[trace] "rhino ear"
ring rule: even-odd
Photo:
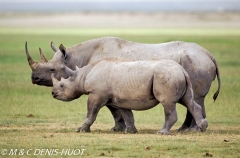
[[[54,76],[53,72],[51,76],[53,84],[57,83],[58,82],[59,82]]]
[[[53,42],[51,40],[51,47],[54,52],[57,52],[58,50]]]
[[[59,48],[62,53],[64,58],[68,57],[67,56],[67,52],[65,47],[61,44],[59,47]]]

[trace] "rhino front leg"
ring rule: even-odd
[[[76,132],[91,132],[90,129],[90,127],[91,125],[84,123],[83,125],[76,129]]]
[[[111,106],[107,105],[107,107],[111,112],[113,116],[115,122],[115,126],[111,128],[111,131],[118,132],[123,132],[126,127],[124,120],[119,110],[120,109],[115,108]]]
[[[106,104],[107,100],[98,96],[93,94],[89,94],[87,105],[87,117],[85,123],[75,131],[80,132],[88,132],[92,131],[90,130],[90,126],[93,124],[96,119],[98,113],[101,108]]]
[[[134,117],[132,111],[128,109],[122,109],[120,108],[119,110],[124,119],[126,126],[125,131],[123,132],[128,133],[137,133],[137,130],[134,124]]]

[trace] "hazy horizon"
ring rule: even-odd
[[[240,1],[238,0],[178,0],[134,0],[119,0],[115,1],[105,0],[67,0],[23,0],[0,0],[0,12],[75,12],[94,11],[101,12],[103,11],[108,12],[112,12],[116,11],[120,12],[124,11],[139,12],[137,11],[143,12],[176,11],[190,11],[190,12],[194,11],[198,12],[205,11],[240,11]]]

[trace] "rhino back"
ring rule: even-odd
[[[112,103],[122,104],[123,108],[131,107],[131,109],[138,110],[143,110],[151,108],[158,103],[153,94],[153,80],[155,74],[159,75],[164,77],[159,79],[163,80],[158,82],[162,85],[166,87],[160,87],[167,91],[169,86],[175,85],[176,80],[174,74],[176,72],[179,70],[178,64],[170,60],[146,61],[121,62],[107,61],[105,60],[100,62],[93,68],[86,78],[85,87],[87,91],[100,94],[103,94],[113,98]]]
[[[69,49],[73,54],[71,60],[66,65],[71,68],[76,66],[76,61],[80,67],[82,67],[88,64],[110,57],[119,57],[127,59],[135,60],[158,59],[169,59],[175,61],[184,67],[189,74],[191,78],[195,76],[199,73],[205,78],[204,76],[208,75],[211,82],[216,75],[215,70],[216,67],[209,56],[210,53],[202,47],[194,43],[192,43],[177,41],[170,42],[157,44],[146,44],[129,41],[120,38],[112,37],[104,37],[102,38],[94,39],[75,46]],[[206,74],[207,70],[210,74]],[[194,72],[194,74],[190,73]]]
[[[193,85],[194,92],[196,97],[200,96],[205,96],[208,92],[210,88],[212,82],[216,75],[217,69],[218,69],[215,63],[213,62],[211,54],[205,49],[197,44],[193,43],[184,42],[176,41],[158,44],[145,44],[128,41],[119,38],[111,37],[105,37],[103,38],[95,39],[82,44],[76,49],[75,53],[78,54],[73,58],[79,58],[79,60],[73,59],[76,61],[83,60],[85,61],[80,63],[88,64],[108,57],[120,57],[128,59],[136,60],[155,59],[168,59],[173,60],[182,65],[189,75],[191,81]],[[84,46],[84,51],[80,48]],[[89,52],[87,48],[92,48]]]
[[[163,59],[172,59],[178,62],[180,58],[181,52],[183,52],[185,48],[185,42],[172,42],[157,44],[147,44],[132,42],[117,38],[111,38],[109,39],[107,38],[98,43],[98,45],[92,54],[88,63],[91,63],[104,58],[109,57],[120,57],[128,59],[137,60],[158,58]]]

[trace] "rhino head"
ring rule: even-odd
[[[40,57],[41,61],[39,62],[33,60],[29,54],[27,46],[27,41],[25,44],[25,48],[27,59],[32,71],[32,77],[31,75],[32,83],[35,84],[45,86],[49,86],[49,87],[53,86],[51,75],[53,73],[54,73],[56,78],[59,79],[62,77],[65,78],[69,77],[72,73],[71,69],[69,68],[65,65],[65,61],[67,57],[66,48],[62,45],[60,45],[59,50],[57,49],[53,43],[54,42],[51,42],[51,46],[54,52],[54,58],[48,61],[42,52],[41,48],[39,48],[40,53]]]
[[[54,77],[54,74],[51,75],[52,80],[53,84],[52,93],[53,98],[64,101],[71,101],[78,98],[82,95],[80,91],[80,94],[78,90],[78,86],[77,82],[75,82],[76,75],[76,71],[75,74],[66,79],[62,78],[59,80]]]

